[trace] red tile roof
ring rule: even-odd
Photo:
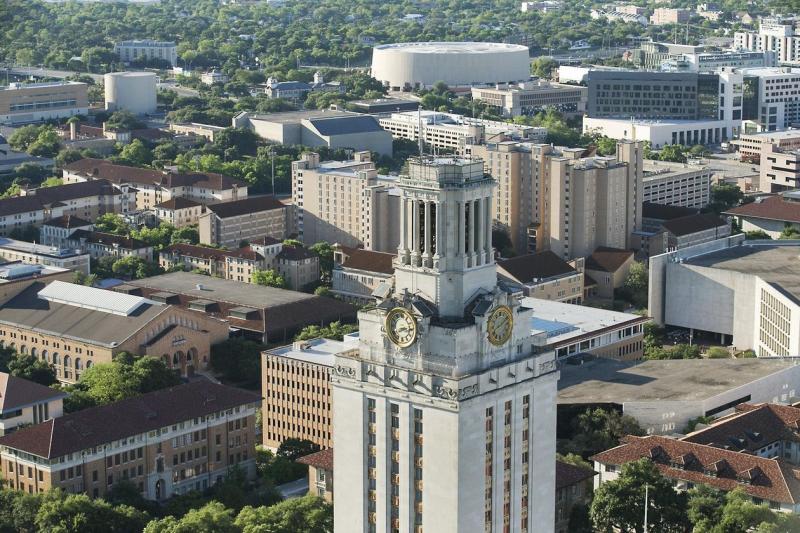
[[[601,246],[596,249],[586,260],[585,267],[588,270],[602,271],[612,273],[617,271],[627,260],[633,256],[633,251]]]
[[[183,256],[194,257],[203,259],[224,260],[225,257],[232,257],[246,259],[256,261],[262,258],[259,254],[255,252],[248,247],[235,250],[230,250],[180,243],[171,245],[163,249],[160,254],[178,254]]]
[[[22,407],[36,403],[53,400],[62,397],[66,397],[65,393],[25,379],[13,376],[7,373],[0,372],[0,413],[6,413]]]
[[[665,221],[661,226],[675,236],[683,236],[715,228],[725,227],[729,224],[717,215],[710,213],[700,213]]]
[[[793,504],[800,503],[800,471],[780,459],[771,459],[661,436],[638,437],[630,436],[619,446],[595,455],[591,459],[603,464],[621,465],[644,458],[652,460],[664,476],[697,484],[705,484],[723,491],[730,491],[740,487],[751,497],[777,502]]]
[[[741,404],[736,407],[736,412],[720,419],[707,427],[694,432],[683,438],[684,441],[702,444],[739,451],[755,452],[768,445],[779,440],[791,440],[800,443],[800,408],[786,405],[772,404]]]
[[[571,486],[597,475],[597,473],[593,470],[580,467],[557,460],[556,463],[556,489],[560,489]]]
[[[782,221],[782,222],[789,222],[800,223],[800,202],[794,201],[786,201],[782,196],[771,196],[731,209],[721,214]]]
[[[358,248],[353,248],[341,246],[341,250],[346,257],[342,264],[343,268],[347,268],[369,272],[376,272],[384,274],[392,275],[394,271],[393,261],[396,254],[371,251]]]
[[[245,182],[214,173],[199,173],[195,172],[183,173],[166,173],[155,170],[114,164],[106,160],[89,158],[85,158],[66,165],[64,169],[73,174],[96,179],[105,179],[119,185],[123,183],[138,183],[148,185],[156,184],[166,188],[189,186],[202,187],[216,190],[229,189],[235,186],[246,186]]]
[[[156,208],[171,209],[182,209],[194,207],[204,205],[200,203],[186,198],[181,197],[177,197],[155,205]]]
[[[49,459],[55,458],[117,440],[245,404],[259,402],[262,398],[257,394],[242,389],[211,383],[203,378],[189,383],[145,394],[103,406],[86,409],[22,429],[0,438],[0,445]]]
[[[556,254],[548,250],[520,256],[500,261],[496,264],[510,275],[519,283],[527,283],[536,282],[540,280],[571,274],[577,274],[576,270],[568,263],[562,259]]]
[[[43,223],[44,225],[68,229],[92,225],[93,223],[73,215],[62,215],[62,216],[51,219]]]
[[[329,471],[333,471],[333,448],[329,448],[298,458],[295,462],[308,465]]]
[[[239,200],[208,205],[207,210],[214,212],[219,218],[226,218],[239,216],[247,214],[286,208],[284,204],[270,196],[260,196],[256,197],[250,197]]]

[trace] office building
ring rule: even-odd
[[[255,449],[255,416],[259,406],[259,396],[249,391],[212,383],[207,380],[197,380],[190,383],[141,395],[102,406],[89,408],[25,428],[0,438],[0,463],[4,480],[10,488],[33,494],[58,488],[67,493],[83,493],[93,497],[104,497],[123,481],[130,481],[145,500],[163,501],[175,495],[204,490],[222,481],[234,466],[243,471],[246,479],[256,478]]]
[[[5,87],[0,87],[0,124],[7,125],[14,125],[66,118],[77,115],[88,115],[88,86],[84,83],[69,81],[59,81],[57,82],[23,83],[13,83]]]
[[[329,448],[333,445],[332,436],[331,376],[333,372],[334,354],[358,348],[358,336],[348,335],[343,341],[321,338],[304,341],[296,341],[290,345],[264,351],[261,355],[261,373],[263,397],[263,445],[275,451],[285,439],[308,440],[322,448]]]
[[[797,34],[793,21],[783,21],[778,18],[765,17],[760,20],[758,32],[735,32],[733,45],[735,49],[740,49],[758,51],[767,51],[775,53],[779,64],[800,65],[800,34]]]
[[[348,149],[375,152],[381,155],[392,155],[392,135],[382,128],[375,117],[359,113],[331,110],[303,110],[266,114],[255,114],[244,111],[233,117],[232,122],[233,127],[250,129],[267,141],[284,145],[302,145],[310,147],[324,146],[333,149]]]
[[[482,102],[494,108],[504,116],[513,117],[523,115],[533,115],[547,109],[553,109],[568,115],[580,115],[585,112],[588,95],[588,91],[586,87],[561,84],[542,80],[531,82],[522,82],[515,84],[499,84],[493,87],[473,87],[471,91],[473,100]]]
[[[547,250],[506,259],[498,260],[497,265],[498,278],[503,281],[519,288],[525,296],[574,304],[582,304],[584,293],[584,274],[552,252]]]
[[[553,352],[534,353],[530,333],[531,311],[498,283],[491,242],[492,179],[484,174],[482,161],[459,158],[418,157],[409,159],[409,175],[400,178],[403,204],[400,217],[401,238],[396,261],[394,290],[381,291],[376,306],[359,312],[360,334],[358,350],[336,354],[332,377],[333,403],[334,467],[337,487],[346,487],[347,495],[335,497],[334,530],[338,533],[385,531],[506,531],[552,533],[554,529],[555,472],[555,399],[558,371]]]
[[[742,72],[724,67],[715,73],[659,73],[640,71],[590,71],[587,78],[589,93],[587,112],[583,125],[584,133],[599,133],[612,138],[649,141],[654,149],[669,144],[696,145],[718,144],[738,135],[745,113]]]
[[[649,312],[655,323],[708,332],[719,335],[723,345],[730,344],[741,350],[752,349],[759,357],[795,355],[800,352],[800,332],[794,325],[800,315],[798,300],[798,273],[795,267],[799,247],[795,241],[745,241],[742,234],[670,252],[650,258]]]
[[[332,283],[331,290],[336,296],[345,301],[361,305],[369,304],[374,301],[373,293],[382,285],[392,286],[393,281],[395,254],[347,247],[337,244],[334,248],[334,267],[332,273]]]
[[[421,135],[425,145],[429,150],[440,149],[448,150],[464,155],[470,145],[482,144],[488,141],[510,139],[534,142],[544,142],[547,136],[547,128],[521,125],[505,122],[476,119],[457,114],[419,110],[415,112],[393,113],[389,116],[379,118],[380,126],[390,132],[394,138],[399,138],[418,141]]]
[[[157,298],[147,299],[55,280],[47,284],[35,279],[0,307],[0,321],[3,325],[0,335],[3,344],[23,353],[39,358],[53,366],[58,380],[65,383],[76,383],[85,369],[99,363],[109,363],[116,354],[123,352],[161,358],[169,368],[174,369],[184,376],[191,376],[195,370],[204,370],[208,367],[211,345],[228,338],[228,328],[224,322],[170,305]]]
[[[120,59],[123,63],[146,62],[153,60],[161,60],[168,63],[174,68],[177,64],[177,48],[176,43],[150,40],[131,40],[115,43],[114,48],[114,52],[118,54]]]
[[[732,208],[722,214],[733,218],[743,232],[760,231],[766,233],[771,239],[779,239],[783,231],[788,228],[800,231],[800,194],[796,191],[788,191],[772,196],[758,197],[753,202]]]
[[[78,183],[96,180],[105,180],[113,184],[123,192],[130,191],[134,193],[135,210],[152,210],[158,205],[174,198],[183,198],[204,204],[227,202],[247,198],[248,192],[246,183],[217,173],[181,172],[168,172],[113,164],[107,160],[86,158],[64,166],[62,171],[64,184]]]
[[[731,141],[731,144],[735,146],[740,155],[741,161],[754,162],[759,162],[761,157],[762,150],[773,145],[778,149],[788,151],[800,149],[800,129],[796,130],[777,131],[756,133],[741,133],[738,139]]]
[[[395,252],[399,243],[399,229],[395,223],[399,218],[399,192],[396,188],[397,179],[379,176],[368,152],[356,152],[350,161],[321,161],[317,153],[303,153],[300,160],[292,163],[292,201],[295,211],[295,225],[299,239],[308,245],[323,241],[354,248],[362,246],[367,250]]]
[[[634,23],[644,26],[648,26],[648,20],[643,14],[618,11],[615,9],[608,10],[600,9],[592,9],[590,15],[592,19],[598,20],[602,19],[611,22]]]
[[[493,225],[507,233],[517,253],[523,254],[541,250],[550,250],[567,259],[586,256],[598,246],[629,247],[629,234],[641,226],[642,171],[642,154],[640,143],[622,142],[618,144],[617,157],[598,157],[580,148],[566,148],[508,141],[473,147],[472,154],[483,159],[486,171],[498,182],[492,208]],[[567,191],[571,187],[572,201]]]
[[[295,291],[251,284],[206,275],[187,272],[175,272],[133,281],[113,288],[116,292],[151,299],[158,298],[183,309],[195,316],[203,316],[224,321],[232,334],[266,344],[285,343],[291,341],[300,330],[309,325],[326,326],[334,321],[351,322],[355,317],[355,308],[350,304],[331,298]]]
[[[771,193],[778,193],[797,189],[800,184],[800,150],[785,150],[769,144],[763,144],[760,159],[759,190]]]
[[[72,249],[44,245],[2,237],[0,237],[0,258],[8,262],[17,261],[31,264],[77,271],[88,275],[90,271],[90,254]]]
[[[775,53],[767,51],[727,50],[709,51],[705,45],[688,45],[664,42],[645,42],[637,49],[632,51],[631,58],[633,64],[639,68],[650,70],[660,70],[698,72],[712,72],[723,67],[739,68],[754,67],[772,67],[777,65]]]
[[[654,160],[644,160],[643,189],[643,201],[658,204],[699,209],[705,208],[710,201],[710,195],[712,171],[707,165],[699,164],[673,163]]]
[[[687,9],[673,8],[666,8],[658,7],[653,10],[653,13],[650,18],[650,23],[657,26],[671,24],[684,24],[688,22],[692,15],[692,11]]]
[[[43,422],[61,416],[63,412],[63,400],[67,395],[66,393],[23,378],[17,377],[5,372],[0,372],[0,436],[7,435],[19,428]]]
[[[771,131],[782,130],[800,125],[800,71],[794,72],[789,68],[760,68],[758,69],[741,69],[744,76],[744,93],[743,118],[746,122],[745,129],[748,133],[756,131]]]
[[[224,246],[230,248],[238,248],[241,243],[266,237],[282,240],[288,236],[288,227],[289,207],[271,196],[260,196],[227,202],[207,205],[204,213],[200,215],[198,227],[200,242],[204,244]]]
[[[346,93],[346,85],[338,81],[330,82],[325,82],[322,72],[318,71],[313,75],[313,82],[309,83],[297,81],[288,81],[280,82],[275,78],[268,78],[265,85],[265,93],[270,98],[279,98],[291,101],[296,104],[302,104],[309,93],[316,92],[323,92]]]

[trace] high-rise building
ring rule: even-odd
[[[516,250],[521,253],[550,249],[564,259],[588,256],[597,246],[630,247],[630,234],[641,227],[642,178],[643,173],[641,144],[623,140],[617,144],[617,157],[594,156],[582,148],[566,148],[515,142],[490,143],[472,148],[474,154],[483,157],[487,172],[497,180],[498,188],[492,203],[493,225],[507,232]]]
[[[397,226],[391,222],[398,220],[399,197],[393,179],[378,176],[375,164],[371,161],[369,152],[356,152],[353,159],[348,161],[321,161],[317,153],[307,153],[292,164],[292,192],[295,209],[295,226],[300,240],[309,245],[322,241],[371,250],[388,252],[397,250],[399,232]]]
[[[491,237],[491,209],[494,180],[484,174],[483,162],[476,159],[424,157],[409,159],[409,174],[401,177],[400,243],[395,264],[395,288],[377,295],[377,305],[359,312],[360,336],[358,350],[336,354],[333,375],[334,468],[339,495],[335,498],[334,532],[489,532],[552,533],[554,526],[555,395],[558,372],[553,352],[534,352],[530,333],[532,314],[515,295],[498,286]]]
[[[773,131],[786,129],[800,124],[800,72],[786,67],[781,68],[764,68],[742,69],[744,89],[743,112],[742,118],[747,121],[744,128],[749,133],[756,131]]]
[[[761,18],[759,32],[735,32],[734,37],[734,48],[755,51],[767,51],[774,52],[777,56],[777,61],[781,64],[800,64],[800,36],[796,31],[794,24],[790,21],[784,21],[778,18]]]

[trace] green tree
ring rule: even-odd
[[[94,365],[82,372],[78,385],[77,390],[84,392],[87,400],[96,405],[102,405],[114,402],[148,392],[180,384],[180,379],[161,359],[145,356],[135,356],[123,352],[117,355],[111,363],[102,363]]]
[[[686,152],[686,147],[681,145],[667,145],[660,149],[658,155],[658,159],[662,161],[684,163],[687,161]]]
[[[604,136],[596,138],[595,143],[599,154],[605,156],[615,155],[617,147],[617,140]]]
[[[131,533],[142,530],[149,518],[147,514],[125,505],[113,506],[101,499],[92,499],[84,494],[70,494],[65,496],[57,491],[45,494],[35,520],[38,530],[56,533],[69,533],[79,531],[83,533]]]
[[[258,387],[260,372],[260,354],[265,347],[259,343],[238,337],[234,337],[212,346],[210,360],[211,366],[216,373],[221,374],[224,380],[231,381],[249,388]]]
[[[756,230],[752,231],[745,232],[745,240],[771,240],[772,238],[771,236],[762,230]]]
[[[144,529],[144,533],[239,533],[240,529],[234,524],[233,514],[232,510],[226,508],[221,502],[210,502],[199,509],[193,509],[180,518],[171,516],[158,520],[151,521]]]
[[[674,490],[670,481],[662,476],[655,465],[648,459],[641,459],[623,466],[618,478],[604,483],[595,491],[590,510],[590,515],[596,531],[609,531],[616,530],[639,533],[643,531],[644,501],[645,485],[649,486],[648,495],[648,526],[651,531],[676,532],[686,531],[689,527],[687,515],[687,498],[685,493],[679,493]]]
[[[717,359],[730,358],[731,356],[730,352],[726,349],[722,347],[716,347],[716,346],[708,349],[706,353],[706,357],[710,359]]]
[[[738,487],[732,491],[728,492],[725,497],[725,504],[721,512],[721,516],[709,533],[741,533],[757,527],[763,523],[775,522],[776,518],[774,513],[765,505],[755,505],[742,488]]]
[[[286,281],[276,270],[270,269],[264,270],[257,270],[252,273],[252,282],[258,285],[279,288],[286,288]]]
[[[170,240],[170,244],[181,243],[186,243],[195,245],[199,244],[199,231],[197,225],[190,225],[177,228],[173,231]]]
[[[342,340],[344,335],[354,332],[358,330],[358,326],[354,324],[344,324],[337,321],[329,324],[328,326],[322,327],[315,325],[310,325],[305,327],[295,336],[295,340],[309,340],[317,338],[327,338],[337,340]]]
[[[334,253],[333,248],[329,242],[317,242],[308,248],[319,256],[321,274],[323,281],[329,281],[332,275],[332,271],[334,264]]]
[[[531,62],[531,74],[540,78],[548,79],[552,77],[552,72],[558,68],[558,62],[551,58],[545,57],[538,57]]]
[[[13,150],[27,152],[29,147],[36,141],[42,128],[36,125],[26,125],[16,129],[8,139],[9,144]]]
[[[714,527],[720,522],[723,508],[725,501],[725,494],[706,485],[698,485],[688,491],[688,517],[690,521],[694,526],[694,531],[698,533],[708,533],[712,532]]]
[[[229,149],[234,149],[237,157],[244,155],[255,155],[261,138],[253,131],[247,128],[227,128],[214,134],[214,146],[223,152]]]
[[[645,351],[645,359],[658,360],[665,360],[669,359],[673,360],[678,359],[697,359],[701,357],[699,345],[678,344],[668,348],[658,347]]]
[[[620,296],[638,308],[646,308],[648,304],[648,270],[646,265],[642,262],[636,261],[631,266],[628,274],[623,284],[622,290],[618,292]]]
[[[570,433],[572,437],[568,440],[559,442],[559,452],[563,454],[573,453],[584,457],[616,446],[619,444],[621,438],[628,435],[644,436],[644,431],[635,419],[628,415],[622,415],[618,411],[599,408],[590,409],[581,412],[570,420]]]
[[[15,167],[13,174],[15,181],[22,181],[34,184],[44,181],[48,181],[45,178],[52,175],[52,171],[44,166],[31,162],[27,162]]]
[[[76,149],[64,149],[59,152],[55,159],[56,166],[62,168],[67,165],[83,158],[83,157],[80,151]]]
[[[244,533],[294,533],[298,532],[311,533],[328,533],[333,530],[333,507],[320,498],[313,496],[307,496],[300,498],[293,498],[268,507],[244,507],[236,518],[235,525]]]
[[[790,223],[785,223],[785,227],[781,232],[779,239],[787,240],[788,239],[800,239],[800,229],[797,228]]]
[[[22,378],[47,386],[49,386],[57,382],[54,369],[49,364],[42,360],[38,359],[34,356],[29,354],[17,354],[8,364],[8,368],[11,375]]]
[[[170,224],[162,221],[158,226],[153,228],[145,227],[130,232],[131,237],[143,241],[157,250],[159,250],[168,245],[172,242],[172,236],[176,228]]]
[[[164,272],[157,264],[145,260],[137,256],[126,256],[115,261],[112,266],[112,271],[115,275],[133,279],[140,279],[153,276]]]
[[[153,161],[153,155],[149,148],[146,147],[142,141],[138,139],[135,139],[123,147],[119,155],[120,162],[134,166],[147,166]]]
[[[121,216],[113,213],[106,213],[96,218],[94,224],[96,230],[100,232],[112,233],[118,235],[127,235],[131,233],[131,228],[125,222]]]
[[[277,451],[277,456],[286,458],[291,461],[295,461],[300,458],[319,451],[319,446],[311,441],[303,439],[293,438],[288,438],[281,443]]]
[[[55,157],[59,152],[61,145],[59,136],[53,127],[49,126],[42,126],[36,139],[28,148],[28,153],[34,156],[45,157]]]
[[[744,198],[744,194],[738,186],[724,183],[720,183],[711,186],[711,201],[709,204],[708,209],[713,212],[720,213],[741,204]]]
[[[113,131],[130,131],[144,128],[145,124],[138,119],[137,117],[127,110],[121,110],[113,113],[105,123],[106,129]]]

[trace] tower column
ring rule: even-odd
[[[458,216],[458,226],[455,233],[457,237],[457,255],[461,257],[465,256],[466,236],[466,206],[465,202],[457,202]]]
[[[445,239],[444,222],[444,217],[443,210],[446,209],[445,204],[438,202],[434,203],[435,209],[435,215],[434,220],[435,228],[434,259],[438,259],[442,254],[443,246],[446,245]]]
[[[477,230],[476,222],[477,216],[476,209],[477,201],[471,200],[469,204],[469,253],[471,257],[474,256],[476,249],[476,228]],[[471,265],[474,266],[474,257]]]
[[[424,205],[424,241],[423,260],[424,266],[430,266],[428,263],[431,253],[432,237],[431,202],[425,200]]]
[[[408,251],[407,244],[407,200],[401,197],[399,210],[400,212],[400,241],[398,249],[398,255],[402,264],[406,264]]]
[[[412,242],[411,263],[415,266],[419,265],[418,261],[420,249],[420,231],[419,222],[420,216],[419,207],[419,203],[416,199],[412,199],[411,213],[412,217],[412,224],[410,225],[412,232]]]
[[[493,262],[492,239],[492,226],[491,203],[491,197],[484,198],[485,214],[485,240],[486,262],[489,263]]]

